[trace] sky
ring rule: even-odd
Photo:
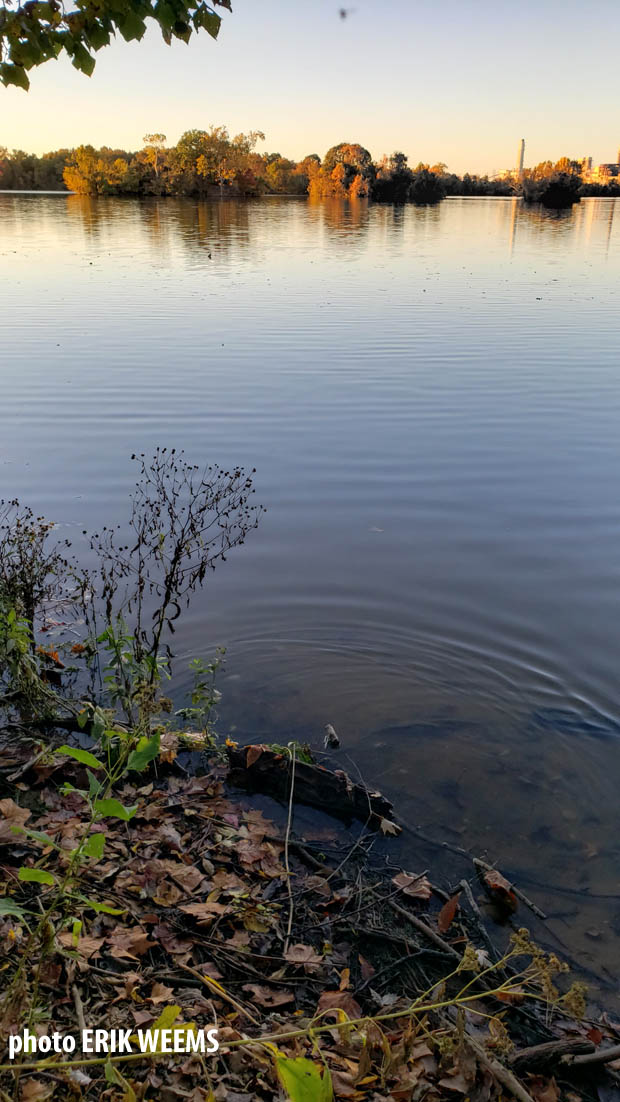
[[[494,172],[515,165],[519,140],[526,138],[526,167],[545,159],[591,155],[596,163],[615,160],[620,142],[620,114],[618,110],[618,43],[620,39],[620,6],[616,0],[593,0],[586,6],[573,0],[460,0],[340,0],[350,8],[346,19],[340,19],[338,3],[322,0],[233,0],[233,14],[222,11],[223,23],[217,43],[204,32],[188,45],[178,42],[167,48],[154,25],[140,43],[127,44],[120,38],[97,54],[97,64],[91,79],[76,71],[67,58],[31,71],[31,90],[0,87],[0,145],[36,152],[88,143],[137,150],[145,133],[162,131],[173,145],[184,130],[225,124],[232,134],[253,129],[264,130],[267,140],[258,147],[297,159],[342,141],[360,142],[376,157],[402,149],[412,163],[445,161],[451,171]]]

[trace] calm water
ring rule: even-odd
[[[566,215],[529,211],[513,200],[451,200],[434,209],[319,205],[286,199],[247,203],[146,202],[0,194],[3,431],[0,440],[0,497],[17,495],[76,534],[101,522],[121,520],[133,474],[130,453],[163,444],[185,448],[189,458],[257,466],[257,497],[269,510],[260,528],[217,574],[176,638],[181,654],[209,653],[217,642],[228,647],[222,720],[247,735],[320,740],[323,723],[332,721],[362,773],[394,798],[404,819],[500,861],[553,915],[551,931],[588,966],[615,974],[620,923],[620,842],[617,831],[620,766],[620,201],[588,200]]]

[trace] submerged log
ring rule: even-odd
[[[342,770],[329,770],[320,765],[308,763],[297,758],[295,762],[293,801],[314,807],[345,820],[356,819],[366,823],[373,830],[381,829],[387,833],[400,833],[401,828],[394,822],[393,805],[380,793],[355,782]],[[264,745],[252,745],[243,747],[227,747],[231,781],[250,790],[267,793],[285,801],[289,798],[292,772],[292,757],[287,753],[283,753]]]

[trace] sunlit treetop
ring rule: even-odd
[[[76,0],[72,10],[67,11],[61,0],[29,0],[25,3],[14,0],[0,0],[0,82],[5,85],[16,85],[27,90],[30,83],[27,71],[66,52],[78,70],[90,76],[95,66],[94,53],[110,43],[118,32],[126,41],[141,40],[151,19],[158,24],[164,39],[169,45],[174,37],[188,42],[193,33],[204,29],[214,38],[218,36],[221,20],[214,8],[218,6],[231,10],[231,0],[211,0],[211,4],[194,0]]]

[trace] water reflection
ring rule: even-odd
[[[186,659],[228,645],[222,721],[248,737],[320,739],[324,722],[333,722],[361,770],[395,797],[406,818],[501,862],[542,893],[556,935],[592,967],[612,969],[620,916],[620,855],[615,821],[620,764],[617,656],[620,651],[620,469],[617,281],[620,265],[615,201],[589,200],[559,215],[510,200],[450,199],[436,207],[412,208],[276,199],[248,203],[1,195],[4,421],[0,455],[0,497],[17,495],[74,531],[123,519],[119,508],[132,482],[128,455],[162,444],[184,446],[191,458],[257,466],[258,498],[270,508],[262,526],[211,582],[174,640],[180,655],[177,696],[187,687]]]

